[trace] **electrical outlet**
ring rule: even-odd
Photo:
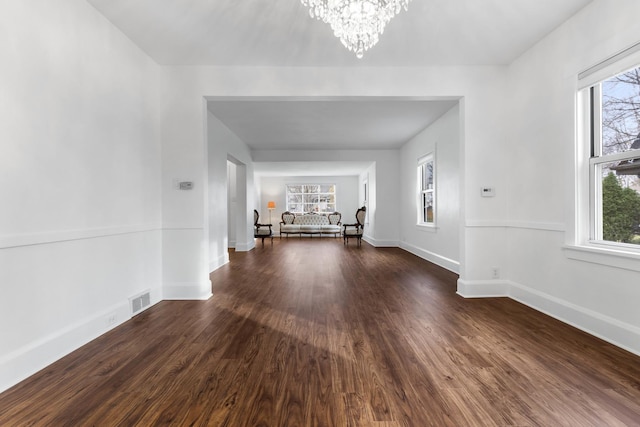
[[[117,323],[117,314],[113,313],[109,315],[106,320],[107,326],[111,326]]]
[[[499,279],[500,277],[500,271],[498,267],[492,267],[491,270],[492,278],[495,279]]]

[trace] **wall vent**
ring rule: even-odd
[[[150,291],[145,291],[145,292],[134,297],[130,298],[131,310],[133,315],[137,314],[142,311],[146,308],[150,306]]]

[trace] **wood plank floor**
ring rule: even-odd
[[[0,395],[0,426],[149,426],[153,425],[200,426],[640,426],[640,358],[508,299],[465,300],[455,294],[457,276],[399,249],[375,249],[367,244],[344,247],[340,239],[292,238],[274,241],[247,253],[231,253],[231,263],[211,274],[214,297],[207,301],[165,301],[153,307]]]

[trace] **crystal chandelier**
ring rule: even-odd
[[[365,51],[374,46],[383,32],[386,24],[403,8],[407,11],[409,0],[301,0],[302,4],[309,7],[311,16],[323,21],[331,26],[335,36],[339,38],[345,47],[351,51],[355,52],[358,58],[362,58]]]

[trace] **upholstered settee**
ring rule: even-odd
[[[300,237],[304,234],[312,235],[332,234],[336,237],[341,234],[341,214],[337,212],[329,214],[319,214],[313,213],[299,214],[295,214],[287,211],[282,214],[282,220],[280,223],[280,235],[298,234]]]

